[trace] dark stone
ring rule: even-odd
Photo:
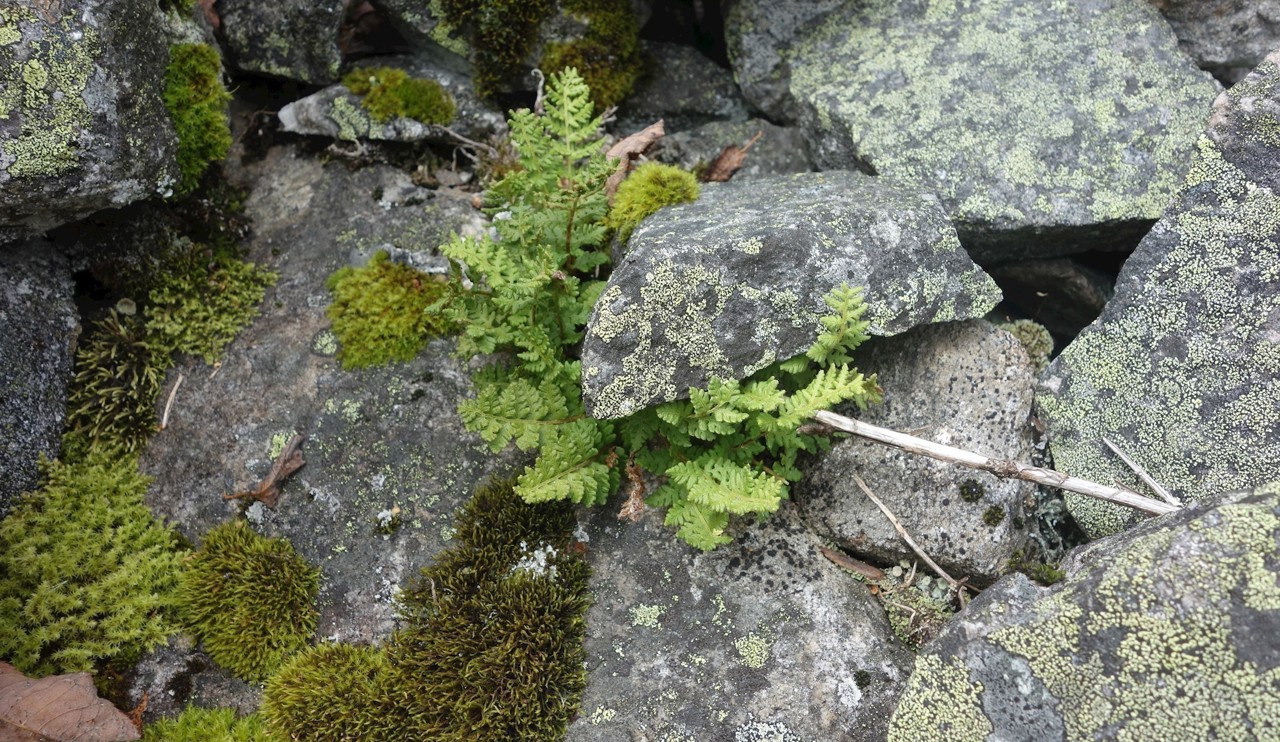
[[[243,72],[321,85],[337,81],[342,58],[339,48],[339,33],[346,11],[345,0],[273,0],[269,3],[250,0],[218,0],[218,10],[225,47],[230,65]]]

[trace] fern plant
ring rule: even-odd
[[[850,400],[862,406],[878,396],[876,383],[850,368],[848,352],[866,337],[860,290],[841,287],[825,299],[833,314],[823,319],[823,331],[808,355],[777,364],[741,381],[713,380],[705,390],[691,389],[689,399],[662,404],[616,422],[587,418],[581,398],[579,348],[592,307],[604,287],[603,272],[608,264],[605,181],[614,168],[602,152],[601,118],[593,115],[589,89],[572,67],[550,77],[544,116],[524,110],[513,113],[509,129],[522,166],[488,191],[496,237],[455,237],[441,249],[451,259],[454,288],[430,308],[461,329],[457,352],[462,355],[495,354],[497,360],[474,375],[476,398],[461,403],[460,414],[467,428],[478,434],[497,452],[513,442],[520,450],[537,451],[537,459],[518,478],[515,490],[528,502],[563,500],[586,504],[602,504],[627,475],[630,495],[625,509],[635,512],[644,493],[643,470],[666,479],[644,502],[667,509],[666,520],[686,542],[705,550],[727,542],[726,527],[732,515],[772,514],[800,474],[795,462],[802,451],[816,451],[826,440],[797,430],[813,412]]]

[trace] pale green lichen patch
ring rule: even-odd
[[[753,632],[734,640],[734,646],[737,652],[739,663],[745,667],[753,669],[763,668],[770,658],[773,644],[771,640]]]
[[[1000,616],[984,607],[969,616],[975,636],[948,657],[922,656],[894,719],[894,739],[936,740],[955,718],[978,723],[992,720],[990,699],[984,699],[982,682],[1012,684],[1007,668],[1026,666],[1031,676],[1015,681],[1035,706],[1030,717],[1058,716],[1067,739],[1270,739],[1280,735],[1280,669],[1259,642],[1268,641],[1257,631],[1276,620],[1280,599],[1274,555],[1280,532],[1280,507],[1275,496],[1254,493],[1115,544],[1100,544],[1085,558],[1090,566],[1052,593],[1021,607],[1016,616]],[[946,739],[980,738],[994,731],[989,725],[980,735],[958,737],[953,726]],[[1041,686],[1047,697],[1027,691]]]
[[[942,0],[905,4],[895,0],[876,0],[856,4],[851,13],[836,12],[790,52],[790,90],[827,141],[825,159],[838,166],[860,159],[883,173],[934,189],[958,225],[1002,229],[1031,225],[1082,225],[1157,217],[1180,181],[1188,152],[1217,92],[1216,85],[1177,50],[1177,41],[1156,12],[1144,3],[985,1],[964,3]]]
[[[659,605],[643,604],[639,604],[630,608],[629,613],[631,618],[632,626],[650,628],[661,628],[660,618],[666,610],[665,606]]]

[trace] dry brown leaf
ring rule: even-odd
[[[141,735],[128,716],[98,696],[89,673],[80,673],[48,677],[37,680],[29,679],[8,663],[0,662],[0,742],[15,742],[29,740],[51,740],[55,742],[120,742],[139,739]]]
[[[849,556],[845,553],[822,546],[819,546],[820,552],[830,561],[838,566],[860,575],[869,580],[877,581],[885,578],[885,573],[878,568]]]
[[[704,182],[727,182],[740,169],[746,158],[747,151],[762,135],[762,131],[756,134],[747,144],[741,147],[732,144],[725,147],[719,154],[708,166],[700,179]]]
[[[630,135],[616,142],[606,153],[606,159],[615,158],[619,160],[616,171],[606,180],[605,191],[611,205],[615,193],[618,187],[633,167],[635,161],[659,139],[665,135],[664,121],[660,120],[641,131]]]
[[[268,507],[275,508],[277,504],[281,486],[285,479],[305,465],[300,449],[305,436],[296,433],[282,449],[267,476],[253,490],[224,494],[224,500],[248,498],[260,501]]]
[[[198,3],[211,27],[215,31],[219,29],[221,24],[220,18],[214,6],[216,0],[198,0]]]

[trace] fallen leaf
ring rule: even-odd
[[[885,578],[885,573],[878,568],[849,556],[841,552],[820,545],[820,552],[830,561],[838,566],[860,575],[869,580],[877,581]]]
[[[659,139],[665,135],[664,121],[660,120],[641,131],[625,137],[614,144],[606,153],[606,159],[615,158],[619,160],[616,171],[606,180],[605,189],[610,205],[618,187],[633,167],[635,161]]]
[[[268,475],[252,490],[224,494],[224,500],[247,498],[260,501],[268,507],[275,508],[283,481],[302,467],[304,463],[300,449],[304,436],[296,433],[284,447],[274,463]]]
[[[48,677],[37,680],[29,679],[8,663],[0,662],[0,742],[38,741],[51,740],[55,742],[120,742],[139,739],[141,735],[128,716],[98,696],[89,673],[79,673]]]
[[[220,17],[214,7],[216,0],[198,0],[198,3],[211,27],[215,31],[219,29],[221,24]]]
[[[746,145],[739,147],[733,144],[726,146],[708,166],[701,179],[704,182],[727,182],[743,164],[748,150],[762,135],[762,131],[756,134]]]

